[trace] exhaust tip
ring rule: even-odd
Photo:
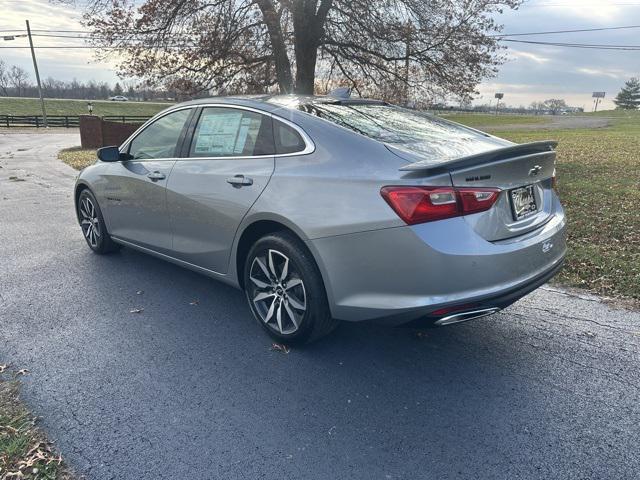
[[[442,326],[449,325],[479,318],[493,314],[501,310],[497,307],[493,307],[491,308],[487,308],[460,312],[441,318],[433,323],[438,326]]]

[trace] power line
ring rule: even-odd
[[[560,47],[603,50],[634,51],[640,50],[640,45],[618,45],[596,44],[579,44],[555,42],[546,42],[504,39],[500,41],[515,43],[539,45]],[[129,44],[131,45],[111,46],[70,45],[48,46],[34,46],[35,49],[96,49],[125,50],[134,47],[139,47],[150,50],[159,49],[181,49],[202,48],[196,45],[166,45],[146,46],[143,44]],[[28,49],[31,47],[25,46],[0,46],[0,49]]]
[[[149,49],[178,48],[201,48],[194,45],[161,45],[148,47],[143,44],[133,44],[126,46],[114,46],[110,47],[106,46],[67,46],[63,45],[59,46],[34,46],[35,49],[117,49],[127,49],[138,46]],[[0,49],[28,49],[31,47],[25,46],[0,46]]]
[[[538,3],[540,4],[525,3],[519,7],[520,9],[525,8],[546,8],[550,7],[569,8],[575,8],[577,4],[573,3]],[[640,3],[634,2],[619,2],[615,3],[607,3],[607,6],[629,6],[636,7],[640,6]],[[591,5],[592,6],[602,7],[601,3],[596,1],[586,2],[580,6],[582,7]]]
[[[561,42],[550,42],[536,41],[520,40],[504,39],[500,41],[507,42],[551,46],[575,48],[595,49],[610,50],[640,50],[640,45],[620,45],[598,44],[567,43]]]
[[[640,25],[633,25],[629,26],[620,26],[612,27],[592,28],[583,29],[561,30],[553,31],[531,32],[523,33],[501,34],[495,34],[489,36],[493,37],[505,37],[524,36],[545,35],[565,33],[591,32],[598,31],[609,31],[614,30],[633,29],[640,28]]]

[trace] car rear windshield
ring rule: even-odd
[[[490,150],[498,146],[496,140],[469,128],[417,111],[384,104],[366,104],[312,103],[298,106],[302,110],[376,140],[422,156],[433,157],[443,160]]]

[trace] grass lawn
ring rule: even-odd
[[[132,102],[92,101],[93,105],[93,114],[99,116],[125,115],[134,116],[151,116],[173,104],[169,103],[143,102]],[[0,115],[41,115],[41,108],[39,99],[35,98],[30,98],[0,97]],[[87,114],[87,100],[53,99],[45,99],[45,107],[48,115],[74,115]]]
[[[97,158],[95,149],[84,149],[81,147],[73,147],[71,148],[63,149],[58,154],[58,159],[75,169],[80,170],[94,163]]]
[[[74,478],[65,465],[60,455],[56,453],[41,431],[35,426],[36,419],[19,399],[19,384],[16,378],[18,372],[10,372],[5,365],[0,365],[0,479],[61,480],[70,480]]]
[[[544,131],[526,130],[499,131],[499,126],[490,129],[492,133],[518,143],[547,139],[559,140],[557,169],[559,193],[565,207],[568,219],[569,249],[566,266],[556,280],[566,285],[586,288],[598,294],[629,297],[640,300],[640,195],[640,112],[597,112],[599,116],[616,117],[607,128]]]

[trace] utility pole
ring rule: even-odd
[[[48,123],[46,113],[45,105],[42,91],[40,78],[37,63],[33,44],[29,22],[29,20],[26,20],[26,25],[27,31],[32,57],[38,89],[41,106],[43,115],[43,119],[44,127],[48,129]]]

